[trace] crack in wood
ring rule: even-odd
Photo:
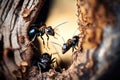
[[[8,1],[8,3],[4,9],[1,16],[3,21],[3,24],[5,20],[9,14],[11,8],[13,3],[13,1],[11,0],[12,1]]]
[[[0,14],[1,18],[1,21],[4,21],[2,19],[2,15],[3,15],[6,8],[9,2],[9,0],[7,1],[8,0],[4,0],[1,4]]]
[[[26,8],[29,4],[30,0],[25,0],[23,4],[23,8]]]
[[[21,2],[19,2],[23,0],[18,0],[20,1],[14,2],[14,6],[12,7],[14,7],[12,17],[10,23],[10,28],[12,31],[15,25],[16,19],[18,18],[14,19],[14,16],[16,16],[15,13],[18,7],[22,6],[21,5],[20,6]],[[12,20],[13,22],[14,25],[12,25]],[[17,4],[17,2],[18,2],[18,3]],[[19,12],[18,13],[19,15]]]

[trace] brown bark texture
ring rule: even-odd
[[[30,66],[31,64],[31,58],[32,58],[34,53],[35,53],[32,49],[33,47],[30,42],[28,38],[27,32],[30,27],[31,23],[36,19],[38,13],[42,7],[44,0],[1,0],[0,3],[0,56],[0,75],[1,79],[5,79],[3,77],[4,75],[6,80],[27,80],[25,79],[32,80],[107,80],[112,80],[120,76],[114,74],[118,74],[119,70],[116,70],[120,68],[118,68],[120,59],[119,60],[120,54],[119,56],[120,51],[119,46],[120,48],[120,5],[119,7],[120,2],[119,0],[113,1],[115,0],[76,0],[76,7],[78,10],[77,15],[78,19],[78,23],[80,32],[79,37],[80,37],[79,41],[78,50],[74,51],[72,55],[73,61],[69,68],[67,69],[62,69],[61,72],[58,72],[53,69],[51,69],[47,72],[42,73],[38,68],[37,66]]]
[[[0,40],[2,45],[1,46],[1,51],[0,51],[3,57],[0,59],[2,60],[1,63],[3,66],[1,67],[1,71],[4,70],[2,74],[4,74],[8,80],[15,80],[16,76],[12,73],[16,70],[20,68],[22,62],[25,61],[29,64],[30,64],[30,61],[33,54],[32,49],[29,45],[27,45],[29,41],[28,38],[27,34],[27,30],[32,21],[33,21],[40,10],[44,1],[45,0],[1,0],[0,3]],[[10,56],[10,57],[8,56],[9,54]],[[4,49],[4,53],[3,51]]]

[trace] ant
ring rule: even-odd
[[[77,49],[76,46],[78,47],[79,39],[80,39],[79,35],[76,35],[71,38],[73,39],[68,39],[66,43],[65,42],[63,36],[62,38],[64,42],[62,46],[62,54],[64,54],[71,48],[72,48],[72,52],[75,50],[73,49]],[[77,28],[74,33],[75,34],[78,29],[79,28]]]
[[[48,46],[49,35],[52,36],[56,37],[55,36],[55,33],[59,35],[59,34],[55,32],[56,28],[59,26],[68,22],[64,22],[56,26],[55,27],[55,28],[52,28],[52,26],[48,26],[48,28],[45,23],[42,23],[40,27],[41,28],[33,27],[29,32],[29,36],[32,37],[31,43],[32,42],[33,42],[37,36],[40,36],[43,41],[43,45],[45,46],[45,44],[44,40],[42,36],[45,34],[46,34],[47,38],[47,44]],[[36,24],[32,25],[35,26],[39,26]]]
[[[68,39],[67,42],[62,45],[59,44],[55,42],[52,42],[52,43],[62,47],[62,54],[65,54],[72,46],[72,53],[74,50],[74,48],[75,50],[77,45],[78,47],[79,39],[80,37],[76,35],[77,36],[73,36],[72,39]]]
[[[72,48],[72,52],[75,50],[73,49],[77,49],[76,46],[78,47],[79,39],[80,39],[79,35],[76,35],[71,38],[73,39],[68,39],[66,43],[63,37],[62,38],[64,42],[63,45],[61,45],[55,42],[52,42],[52,43],[62,47],[62,54],[64,54],[71,48]],[[78,29],[79,28],[77,28],[74,33],[75,34]]]
[[[57,64],[57,62],[56,58],[53,58],[52,60],[52,54],[50,55],[47,53],[43,53],[40,57],[40,59],[38,63],[37,61],[38,68],[41,69],[42,72],[50,71],[49,70],[54,68],[54,63],[56,62]]]
[[[41,70],[41,72],[45,72],[51,70],[49,69],[54,69],[60,71],[61,72],[62,71],[60,66],[57,61],[57,58],[55,57],[52,58],[52,55],[57,54],[61,61],[62,62],[63,62],[61,57],[58,53],[54,45],[53,46],[56,51],[55,53],[50,54],[46,52],[41,54],[42,55],[36,54],[34,55],[32,59],[33,63],[32,61],[32,66],[36,65],[35,66],[37,65],[39,67],[37,68]],[[54,62],[56,64],[57,68],[54,66]]]
[[[73,38],[72,39],[68,39],[66,43],[63,44],[62,49],[62,54],[66,53],[72,46],[72,51],[74,51],[74,48],[75,50],[77,45],[78,47],[79,37],[80,36],[73,36]]]

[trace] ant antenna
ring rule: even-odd
[[[62,37],[61,37],[64,43],[65,43],[65,39]]]
[[[65,24],[66,23],[68,22],[66,21],[62,23],[57,25],[58,26],[55,26],[54,30],[55,29],[61,25]]]
[[[54,43],[52,46],[53,46],[57,54],[61,61],[62,61],[62,59],[57,50],[55,46],[54,47]]]
[[[61,47],[63,46],[55,42],[50,42],[57,45]]]
[[[63,62],[63,61],[56,48],[53,43],[52,47],[53,46],[57,54],[60,59],[61,62]],[[61,70],[61,68],[58,63],[56,58],[56,63],[60,70]]]

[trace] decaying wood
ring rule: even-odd
[[[53,69],[51,69],[47,72],[41,73],[37,66],[33,66],[28,69],[28,71],[26,71],[26,65],[30,65],[31,59],[33,52],[31,46],[26,47],[27,43],[29,42],[27,34],[27,30],[29,29],[29,26],[35,18],[42,5],[44,1],[42,0],[23,0],[25,1],[19,0],[1,0],[0,7],[0,44],[4,45],[0,47],[4,47],[4,52],[3,57],[0,62],[2,64],[0,68],[1,76],[3,74],[8,77],[6,78],[12,80],[19,79],[40,80],[96,80],[101,79],[103,80],[104,74],[107,74],[108,70],[112,70],[110,68],[113,64],[115,65],[118,63],[115,61],[120,61],[119,59],[120,35],[120,16],[119,18],[120,12],[119,0],[114,1],[110,0],[77,0],[77,4],[76,8],[78,9],[78,23],[80,32],[79,37],[80,37],[78,50],[73,53],[72,55],[73,61],[69,68],[65,70],[65,69],[60,70],[63,72],[57,72]],[[7,54],[14,54],[13,58]],[[0,54],[2,54],[3,53],[1,49]],[[4,69],[4,74],[1,70]],[[13,65],[10,67],[8,66]],[[23,62],[22,64],[20,63]]]
[[[12,61],[8,59],[10,58],[7,56],[5,57],[4,55],[4,61],[2,61],[6,64],[2,64],[5,66],[4,69],[9,69],[7,70],[9,71],[5,70],[4,74],[6,75],[7,73],[7,75],[10,79],[11,80],[15,80],[15,75],[13,78],[13,73],[12,73],[13,71],[18,69],[21,64],[22,61],[24,60],[28,62],[30,65],[30,61],[33,54],[32,50],[30,46],[26,47],[27,43],[29,42],[27,34],[27,29],[30,27],[28,27],[32,22],[33,21],[40,10],[43,4],[44,0],[1,0],[0,6],[0,38],[1,42],[5,43],[3,45],[4,49],[8,48],[12,48],[14,52],[14,57],[15,63],[12,63]],[[26,9],[28,9],[26,10],[31,12],[27,13],[25,11]],[[15,66],[11,64],[16,64]],[[1,37],[2,35],[3,37],[2,39]],[[21,40],[20,38],[22,38],[22,42]],[[12,67],[13,69],[9,68]],[[22,56],[20,55],[23,54]],[[27,16],[24,16],[25,15]]]

